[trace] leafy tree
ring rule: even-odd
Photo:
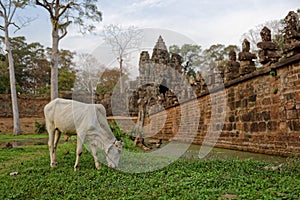
[[[120,80],[120,92],[123,93],[124,88],[123,84],[124,82],[123,78],[124,74],[124,62],[130,54],[130,52],[138,47],[141,40],[141,32],[136,27],[132,26],[125,28],[119,25],[114,25],[112,24],[108,26],[105,26],[104,31],[104,38],[105,42],[111,46],[112,50],[112,52],[118,57],[116,58],[119,63],[120,72],[119,76]]]
[[[9,85],[10,85],[9,77],[9,73],[7,69],[7,65],[8,65],[5,59],[5,56],[2,54],[0,55],[4,56],[0,61],[0,92],[1,94],[5,94],[10,93],[10,89]]]
[[[61,91],[70,91],[73,89],[76,77],[76,71],[73,69],[75,64],[73,62],[74,57],[75,53],[68,50],[60,50],[59,53],[59,66],[58,85],[58,90]],[[47,50],[50,52],[51,52],[51,50]]]
[[[17,92],[22,93],[31,93],[35,94],[40,93],[40,88],[42,88],[49,84],[50,80],[48,77],[50,70],[49,63],[46,56],[46,52],[44,48],[41,44],[36,42],[27,44],[25,37],[13,37],[15,38],[10,38],[10,40],[13,56],[15,67],[15,76],[16,80]],[[5,39],[1,37],[2,41]]]
[[[36,42],[28,44],[27,45],[25,37],[16,37],[10,39],[11,43],[12,50],[16,68],[16,79],[17,91],[21,93],[42,94],[49,93],[50,79],[50,69],[49,65],[51,54],[51,48],[44,48],[41,44]],[[62,75],[59,75],[59,90],[71,90],[74,83],[75,71],[71,69],[73,65],[74,53],[67,50],[60,50],[59,53],[59,71],[61,71]],[[2,62],[3,67],[7,69],[7,64],[4,62]],[[6,73],[0,73],[4,76]],[[4,72],[4,70],[0,70]]]
[[[205,49],[202,53],[201,57],[202,61],[201,60],[201,65],[200,69],[206,69],[204,70],[212,69],[216,67],[218,63],[223,62],[225,62],[226,59],[228,59],[228,56],[231,49],[235,50],[236,52],[240,51],[239,47],[235,46],[237,45],[232,45],[226,46],[222,44],[215,44],[217,45],[212,45],[207,49]]]
[[[171,45],[169,48],[169,52],[178,54],[182,57],[183,65],[183,71],[189,76],[195,76],[195,68],[201,64],[201,52],[202,50],[200,45],[186,44],[185,44],[180,47],[177,45]]]
[[[23,93],[32,93],[36,94],[38,89],[46,83],[48,84],[49,80],[47,82],[47,74],[49,74],[49,63],[46,59],[46,53],[44,48],[41,44],[36,42],[28,44],[27,45],[25,37],[16,37],[11,39],[11,43],[14,61],[15,61],[16,75],[16,81],[18,86],[19,84],[18,92]]]
[[[59,90],[62,91],[71,91],[74,86],[75,80],[76,78],[75,71],[70,68],[66,67],[63,67],[59,69],[58,84]]]
[[[119,80],[120,73],[120,69],[116,68],[111,68],[113,69],[106,69],[102,72],[100,78],[99,76],[99,80],[96,91],[97,93],[106,94],[106,93],[111,94],[116,86]],[[128,78],[126,74],[122,76],[126,78],[124,79],[128,79]]]
[[[11,97],[12,101],[13,121],[14,126],[13,130],[13,134],[15,135],[19,135],[21,131],[20,127],[19,114],[17,99],[17,97],[15,75],[14,63],[13,56],[11,48],[9,32],[11,25],[18,30],[20,27],[16,25],[16,24],[13,20],[13,18],[17,10],[20,9],[24,8],[29,2],[30,1],[22,0],[9,0],[5,1],[0,1],[0,21],[1,19],[0,25],[1,23],[0,28],[4,33],[4,37],[5,49],[7,53],[9,69],[10,83]]]
[[[71,23],[78,25],[81,32],[85,33],[88,31],[92,31],[95,27],[92,22],[98,22],[102,20],[102,15],[98,8],[96,4],[99,0],[86,0],[88,1],[72,0],[69,1],[65,0],[53,0],[49,1],[45,0],[36,0],[35,2],[37,6],[44,8],[49,14],[51,23],[52,31],[52,38],[51,67],[51,99],[55,99],[58,95],[58,77],[59,55],[59,44],[60,40],[64,38],[68,34],[67,29]]]

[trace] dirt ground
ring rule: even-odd
[[[22,134],[27,134],[36,132],[35,131],[35,122],[42,123],[44,123],[44,118],[37,118],[34,117],[30,118],[20,118],[20,123]],[[11,118],[0,118],[0,134],[3,133],[12,133],[13,129],[13,119]]]

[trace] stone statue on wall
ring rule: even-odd
[[[277,62],[280,57],[280,56],[277,45],[273,42],[271,40],[271,30],[266,27],[265,27],[261,30],[260,34],[262,41],[258,43],[257,42],[257,47],[261,49],[258,53],[259,58],[259,62],[265,66],[267,66],[273,63]]]
[[[295,11],[290,11],[284,20],[285,24],[284,35],[284,39],[283,52],[285,57],[290,57],[299,53],[300,53],[300,36],[299,19],[297,13],[293,12]]]
[[[255,71],[255,64],[253,60],[256,59],[256,55],[252,53],[250,53],[250,42],[246,39],[245,38],[242,44],[242,53],[241,51],[238,55],[238,59],[240,62],[240,67],[239,71],[240,75],[244,75],[252,72]]]
[[[229,60],[226,65],[224,71],[224,82],[226,82],[236,78],[239,77],[239,71],[240,65],[236,60],[236,53],[232,48],[229,53]]]

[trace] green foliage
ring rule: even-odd
[[[176,45],[171,45],[169,48],[170,53],[176,53],[182,56],[183,60],[185,63],[183,66],[183,71],[185,71],[188,76],[195,76],[195,71],[200,70],[212,68],[214,68],[219,64],[223,62],[224,64],[227,59],[228,59],[230,50],[232,49],[236,52],[240,51],[239,47],[235,45],[230,45],[226,46],[222,44],[218,44],[212,45],[208,48],[202,51],[201,47],[202,46],[189,44],[185,44],[181,47],[180,47]]]
[[[50,89],[50,63],[48,60],[51,54],[51,48],[44,48],[41,44],[36,42],[32,43],[27,43],[25,37],[16,37],[10,39],[11,43],[15,67],[15,75],[16,79],[17,91],[21,93],[38,94],[42,94],[49,93]],[[72,68],[73,64],[74,53],[67,50],[59,50],[59,89],[65,91],[70,91],[73,87],[75,80],[75,72]],[[0,93],[10,93],[9,81],[8,66],[7,60],[4,59],[5,55],[0,54]],[[3,41],[3,37],[0,37],[2,41]]]
[[[7,66],[4,61],[3,63],[1,60],[0,65],[0,93],[5,94],[9,93],[10,91],[10,83],[8,71],[7,68]]]
[[[180,47],[176,45],[171,45],[169,48],[170,53],[174,53],[179,54],[182,58],[182,62],[186,62],[185,63],[183,67],[183,71],[188,75],[186,76],[195,76],[195,67],[200,65],[201,63],[201,46],[197,45],[189,44],[185,44]]]
[[[115,120],[112,120],[109,124],[111,129],[117,140],[122,141],[123,143],[123,148],[128,149],[135,151],[137,150],[137,147],[134,147],[133,142],[133,138],[129,135],[123,132]]]
[[[58,87],[60,91],[72,91],[70,90],[74,87],[75,79],[76,79],[75,72],[69,68],[65,67],[59,69],[58,83]]]
[[[98,94],[113,93],[114,90],[119,89],[119,84],[118,84],[120,76],[120,69],[116,68],[109,69],[107,68],[102,72],[97,85],[96,91]],[[127,71],[123,69],[123,77],[122,75],[123,81],[124,81],[128,80],[128,76],[126,72]]]
[[[274,77],[277,75],[277,71],[274,69],[273,68],[270,72],[270,75]]]
[[[44,133],[48,132],[47,131],[46,128],[46,124],[44,123],[40,123],[36,121],[35,120],[34,126],[35,124],[35,133],[39,134]]]
[[[2,62],[6,61],[6,56],[4,54],[0,54],[0,61]]]
[[[72,167],[75,161],[76,152],[74,148],[74,143],[64,143],[59,145],[57,153],[57,158],[59,163],[57,167],[52,169],[49,165],[49,151],[46,145],[23,147],[25,148],[0,149],[0,199],[112,199],[221,199],[224,194],[232,194],[236,195],[238,199],[299,199],[300,181],[299,159],[291,161],[295,167],[285,167],[280,171],[264,170],[266,164],[252,160],[222,160],[200,161],[193,160],[189,161],[183,160],[178,160],[162,169],[152,172],[136,174],[126,173],[111,169],[103,165],[100,170],[93,169],[93,159],[85,149],[80,161],[80,171],[74,172]],[[14,176],[9,176],[9,173],[15,171],[20,173]],[[121,156],[121,163],[126,162]]]

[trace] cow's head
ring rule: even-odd
[[[118,167],[119,159],[120,159],[120,155],[122,151],[122,149],[123,143],[120,141],[115,141],[113,144],[108,147],[106,154],[106,158],[108,165],[108,167],[114,168]]]

